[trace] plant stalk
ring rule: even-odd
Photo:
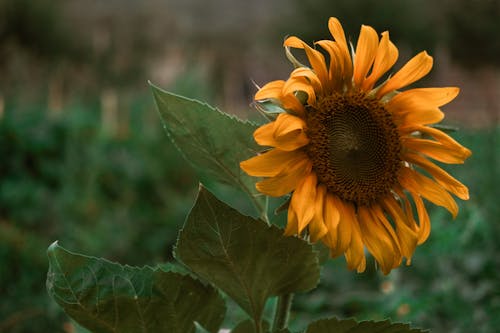
[[[273,333],[283,329],[287,328],[288,324],[293,297],[293,293],[289,293],[291,294],[286,294],[278,297],[272,329]]]

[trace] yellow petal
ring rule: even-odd
[[[287,224],[284,233],[285,236],[299,235],[298,222],[297,214],[296,214],[295,210],[289,207],[288,209]]]
[[[322,239],[326,246],[334,249],[337,245],[337,230],[340,218],[339,207],[337,206],[337,202],[332,194],[327,193],[324,203],[324,222],[328,230],[328,232]]]
[[[360,206],[358,209],[359,223],[364,244],[379,264],[384,274],[388,274],[391,270],[393,268],[399,264],[400,258],[399,250],[397,245],[397,241],[389,232],[391,229],[393,234],[394,232],[383,214],[380,210],[377,213],[372,207]],[[385,227],[383,223],[389,225],[389,230]]]
[[[412,229],[414,223],[409,221],[406,215],[399,205],[393,197],[388,197],[383,200],[384,207],[392,218],[395,223],[396,227],[396,231],[397,237],[399,241],[400,246],[402,255],[406,257],[409,264],[418,242],[418,236],[416,231]]]
[[[458,207],[455,201],[445,189],[429,178],[417,172],[406,167],[405,167],[400,170],[399,180],[400,184],[411,192],[418,194],[437,205],[446,208],[452,215],[455,218],[458,213]]]
[[[440,122],[444,117],[443,112],[437,108],[422,109],[419,107],[415,108],[410,106],[400,111],[396,111],[390,107],[386,106],[386,109],[392,114],[394,122],[400,127],[434,124]]]
[[[311,162],[307,159],[303,159],[294,165],[284,169],[281,173],[274,177],[266,179],[257,183],[256,188],[262,193],[272,196],[278,197],[284,195],[293,191],[304,178],[311,172],[312,166]]]
[[[324,83],[328,83],[328,74],[326,68],[326,63],[323,54],[307,45],[307,44],[295,36],[291,36],[286,39],[284,43],[284,46],[292,47],[297,48],[304,49],[314,72],[316,73],[320,81]]]
[[[328,230],[324,222],[324,205],[326,194],[326,187],[323,185],[318,185],[316,192],[316,197],[314,205],[315,210],[313,218],[309,224],[309,232],[311,241],[315,242],[322,238],[328,231]]]
[[[290,152],[277,149],[273,149],[269,151],[251,158],[240,163],[240,166],[248,175],[260,177],[272,177],[277,175],[283,171],[286,168],[299,162],[300,160],[309,158],[303,151],[294,151]]]
[[[403,127],[407,126],[432,124],[440,121],[444,118],[444,114],[439,109],[439,107],[451,101],[457,96],[459,89],[454,87],[446,87],[442,88],[431,88],[413,89],[399,93],[392,98],[385,106],[388,111],[395,117],[395,121],[399,125]]]
[[[352,204],[341,200],[337,197],[332,195],[331,197],[339,211],[339,222],[337,227],[335,236],[336,240],[336,244],[332,244],[330,253],[332,257],[336,257],[344,253],[347,249],[351,242],[352,230],[353,226],[351,222],[350,213],[353,209]]]
[[[343,67],[343,73],[344,77],[351,77],[352,69],[352,63],[349,51],[346,40],[344,31],[341,24],[337,18],[331,17],[329,20],[328,25],[330,32],[337,43],[340,53],[340,57],[344,60],[342,61]]]
[[[442,143],[430,140],[425,139],[409,138],[403,138],[403,145],[404,147],[426,155],[430,157],[435,160],[445,163],[450,164],[462,164],[470,155],[470,151],[465,148],[461,149],[458,147],[451,147]]]
[[[421,167],[432,175],[437,182],[444,188],[448,191],[454,194],[458,197],[463,200],[469,200],[469,195],[468,188],[442,169],[422,156],[407,152],[404,157],[404,160],[417,165]]]
[[[422,244],[428,237],[430,235],[431,227],[430,219],[422,199],[418,194],[410,192],[416,207],[419,220],[418,241],[418,245]]]
[[[442,87],[438,88],[421,88],[411,89],[397,94],[386,104],[396,110],[408,108],[408,106],[421,109],[434,108],[442,106],[453,100],[459,94],[459,88],[455,87]]]
[[[319,45],[329,54],[330,58],[328,75],[331,82],[331,89],[338,90],[343,83],[344,77],[346,77],[344,74],[345,70],[344,66],[344,59],[339,47],[337,43],[330,40],[322,40],[315,43]],[[325,93],[329,93],[332,91],[328,91]]]
[[[406,86],[418,80],[424,76],[428,74],[432,67],[433,59],[424,51],[417,55],[409,61],[392,77],[377,91],[377,97],[381,97],[388,93]]]
[[[305,109],[303,104],[298,100],[294,94],[286,94],[288,95],[283,95],[280,100],[281,100],[281,106],[288,111],[300,117],[304,117],[305,113]]]
[[[255,100],[262,100],[272,98],[276,99],[280,99],[282,95],[282,89],[285,83],[285,81],[281,80],[275,80],[277,81],[272,81],[266,84],[257,92],[255,96]]]
[[[294,69],[290,75],[291,79],[293,77],[302,77],[306,78],[317,93],[320,93],[322,90],[322,86],[321,82],[315,72],[310,69],[306,67],[299,67],[295,69]]]
[[[313,87],[306,78],[302,77],[291,77],[285,84],[283,88],[283,94],[293,94],[298,91],[305,92],[308,96],[307,104],[313,105],[316,99],[316,95]]]
[[[271,122],[261,126],[255,131],[253,135],[255,140],[259,145],[264,146],[269,146],[274,147],[276,146],[276,142],[274,138],[274,128],[275,122]]]
[[[398,50],[394,44],[390,41],[389,37],[389,33],[387,31],[382,33],[382,37],[377,50],[372,71],[363,83],[362,88],[363,90],[367,91],[371,90],[376,82],[394,65],[397,60],[398,56]]]
[[[297,215],[298,223],[298,228],[299,234],[310,223],[314,216],[315,212],[316,187],[317,183],[317,178],[314,172],[310,172],[298,185],[292,196],[289,209],[293,209]]]
[[[438,141],[438,142],[452,150],[456,150],[459,155],[464,157],[463,160],[464,160],[471,156],[471,151],[461,145],[451,137],[440,130],[432,127],[427,126],[423,126],[415,125],[417,126],[412,126],[400,128],[400,131],[403,135],[407,133],[412,133],[416,131],[431,136]]]
[[[264,125],[258,128],[254,133],[254,138],[258,145],[276,147],[285,151],[293,151],[309,143],[309,140],[304,131],[305,123],[301,118],[286,113],[282,113],[277,117],[276,121]]]
[[[275,122],[273,136],[277,147],[283,150],[289,151],[297,149],[306,145],[309,143],[309,139],[305,133],[304,129],[306,125],[304,121],[300,118],[286,113],[281,113],[277,118]]]
[[[363,272],[366,267],[366,259],[364,251],[364,245],[362,240],[361,231],[358,220],[354,211],[354,207],[350,206],[347,206],[348,218],[352,227],[351,239],[350,243],[345,252],[345,256],[348,266],[348,268],[352,270],[356,269],[358,273]]]
[[[362,25],[357,45],[356,50],[354,61],[354,68],[353,79],[356,86],[361,87],[364,80],[374,61],[378,46],[378,36],[376,31],[370,26]]]

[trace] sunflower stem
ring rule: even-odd
[[[291,294],[287,294],[279,296],[277,301],[272,329],[273,333],[283,329],[287,328],[288,324],[293,297],[293,293],[289,293]]]

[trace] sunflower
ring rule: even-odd
[[[409,85],[428,74],[434,61],[425,51],[418,54],[393,75],[381,80],[398,59],[398,49],[390,40],[388,31],[379,36],[373,27],[362,25],[355,50],[351,57],[342,26],[336,18],[330,18],[327,24],[334,40],[322,40],[315,43],[323,52],[293,36],[286,39],[284,43],[286,54],[295,66],[288,79],[269,82],[256,92],[255,100],[262,104],[271,103],[280,111],[272,120],[255,131],[254,138],[259,145],[269,147],[266,151],[240,163],[241,168],[250,176],[265,177],[255,185],[262,194],[277,197],[291,193],[285,235],[302,235],[305,231],[312,242],[321,241],[329,247],[332,258],[344,254],[349,268],[362,272],[366,267],[365,249],[369,251],[385,275],[401,264],[404,256],[408,265],[416,247],[428,238],[430,231],[430,221],[423,199],[445,208],[455,217],[459,211],[452,194],[465,201],[469,198],[468,189],[434,162],[453,164],[463,163],[472,153],[434,125],[445,118],[439,107],[454,99],[460,90],[456,87],[416,88],[400,92],[399,89]],[[302,65],[291,53],[292,48],[304,51],[311,66]]]

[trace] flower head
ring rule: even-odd
[[[321,241],[329,247],[333,258],[344,253],[349,268],[364,272],[366,265],[365,248],[372,254],[385,274],[401,264],[404,256],[409,265],[414,249],[428,238],[430,231],[430,221],[423,199],[445,208],[455,217],[458,212],[458,206],[450,193],[464,200],[468,199],[468,189],[432,161],[451,164],[462,163],[472,153],[442,131],[430,125],[440,122],[444,116],[439,107],[451,101],[457,96],[459,89],[454,87],[408,89],[402,92],[398,90],[424,77],[431,70],[433,59],[425,52],[421,52],[409,61],[396,73],[380,83],[381,78],[392,68],[398,57],[398,50],[390,40],[388,32],[382,32],[380,39],[375,29],[362,25],[355,52],[351,56],[342,26],[336,18],[330,18],[328,25],[334,40],[324,40],[314,43],[325,52],[311,47],[296,37],[288,37],[284,43],[287,55],[296,66],[287,80],[272,81],[261,88],[254,97],[258,101],[269,101],[279,106],[282,111],[276,118],[256,130],[254,136],[257,143],[270,149],[241,163],[241,168],[250,175],[266,178],[255,185],[259,191],[269,196],[281,196],[291,193],[285,234],[300,235],[306,228],[312,242]],[[301,65],[291,53],[292,48],[304,50],[311,66]]]

